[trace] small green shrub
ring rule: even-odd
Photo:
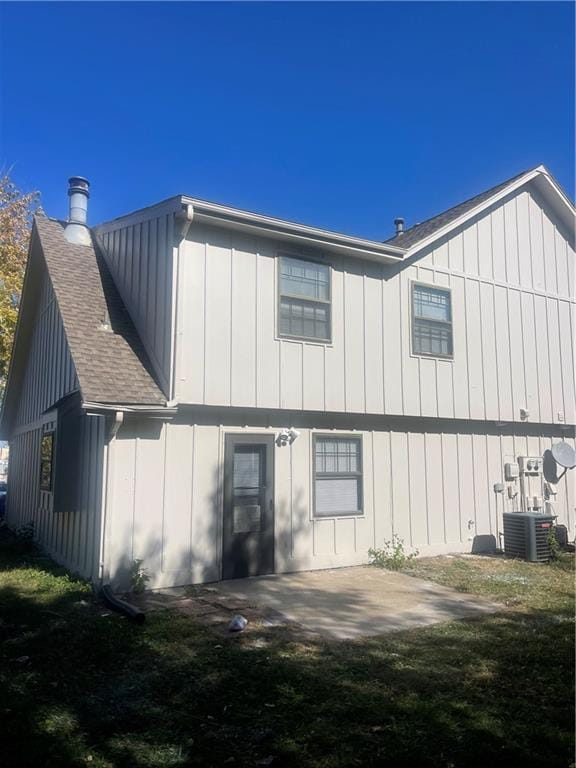
[[[561,551],[561,547],[557,535],[557,526],[553,525],[549,528],[548,537],[548,543],[550,554],[550,561],[555,561],[559,559]]]
[[[15,529],[14,533],[19,541],[25,543],[29,543],[33,542],[34,538],[35,530],[33,522],[30,522]]]
[[[407,566],[410,562],[418,556],[419,552],[418,549],[408,555],[404,548],[404,540],[396,534],[394,534],[391,541],[385,541],[382,549],[369,549],[370,564],[382,568],[393,570],[400,570]]]
[[[35,532],[34,523],[30,522],[16,528],[10,529],[7,525],[3,532],[10,544],[13,552],[23,555],[33,554],[36,550],[36,545],[34,540]]]
[[[143,559],[135,559],[130,569],[131,587],[131,591],[135,594],[139,594],[145,591],[147,584],[150,579],[147,569],[142,567]]]

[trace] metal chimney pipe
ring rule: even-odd
[[[68,192],[69,198],[69,212],[68,223],[65,229],[64,236],[67,241],[74,244],[87,245],[91,245],[91,240],[90,233],[87,226],[87,210],[89,194],[89,183],[87,179],[79,176],[69,177],[69,187]]]
[[[402,235],[404,232],[404,226],[405,220],[402,218],[397,218],[394,220],[394,224],[396,229],[396,236]]]

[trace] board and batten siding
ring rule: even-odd
[[[44,269],[37,313],[31,337],[27,363],[16,413],[15,428],[34,423],[46,409],[63,397],[79,388],[75,368],[68,345],[60,313],[50,279]]]
[[[174,218],[170,212],[146,218],[120,220],[96,228],[96,233],[116,286],[145,347],[162,388],[167,396],[171,390],[171,380],[173,349],[173,337],[174,255],[173,238]]]
[[[502,494],[494,494],[493,483],[503,482],[504,463],[524,454],[540,455],[560,438],[534,434],[520,435],[505,431],[488,434],[480,429],[428,431],[414,425],[401,432],[399,427],[354,430],[362,438],[364,515],[356,517],[314,519],[311,511],[313,487],[312,434],[351,434],[351,429],[333,430],[304,426],[306,415],[295,422],[301,434],[290,447],[275,448],[275,571],[282,572],[353,565],[367,562],[369,547],[380,547],[396,533],[403,538],[408,548],[417,548],[424,554],[470,550],[475,535],[493,535],[498,543],[504,508],[511,511],[513,502]],[[221,578],[224,450],[226,434],[277,434],[278,428],[263,426],[267,418],[263,414],[255,426],[236,426],[250,423],[256,414],[242,413],[231,426],[223,410],[217,420],[223,424],[166,422],[125,422],[110,448],[107,524],[105,554],[106,575],[119,589],[128,585],[130,565],[139,558],[151,577],[150,588],[216,581]],[[558,522],[573,530],[576,498],[572,478],[565,477],[559,485],[556,507]]]
[[[104,448],[104,418],[80,415],[75,397],[67,399],[57,410],[51,408],[66,396],[78,390],[78,380],[51,282],[44,268],[37,308],[13,431],[10,440],[6,521],[12,528],[32,525],[34,537],[57,562],[86,578],[97,578],[98,574],[103,452]],[[55,485],[52,493],[40,490],[40,450],[43,432],[53,430],[55,435],[54,479]],[[63,441],[63,426],[66,433]]]
[[[209,405],[504,421],[520,421],[520,409],[528,410],[531,423],[575,423],[574,349],[574,249],[569,237],[534,194],[524,191],[498,204],[432,248],[399,265],[387,266],[324,255],[332,267],[332,344],[279,339],[277,335],[277,256],[281,253],[300,255],[283,244],[194,224],[179,250],[176,353],[175,358],[175,398],[182,403]],[[411,284],[413,280],[451,288],[453,309],[454,355],[453,361],[411,355]]]
[[[88,416],[66,409],[58,414],[54,411],[42,416],[42,424],[33,429],[16,433],[11,439],[8,481],[7,522],[13,529],[32,524],[35,537],[46,551],[56,562],[85,578],[98,579],[105,428],[105,419],[101,416]],[[40,450],[43,431],[55,429],[54,492],[40,491]],[[62,434],[62,420],[67,420],[66,439],[67,445],[63,456],[57,439]],[[68,460],[72,451],[74,455],[73,467]]]

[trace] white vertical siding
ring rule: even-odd
[[[354,433],[362,438],[364,514],[358,517],[315,519],[312,512],[313,482],[312,435],[325,429],[312,429],[308,417],[297,424],[302,434],[290,447],[275,448],[275,567],[277,572],[351,565],[367,561],[369,548],[383,546],[396,532],[409,547],[418,548],[422,554],[471,550],[476,536],[493,536],[497,544],[502,530],[502,512],[514,504],[503,494],[494,494],[493,484],[503,481],[503,464],[526,452],[542,453],[561,437],[544,436],[535,431],[527,435],[491,432],[420,429],[414,420],[406,432],[399,426],[368,429],[359,423]],[[219,580],[221,572],[223,458],[226,433],[275,434],[278,430],[267,427],[263,415],[255,426],[173,423],[151,426],[142,421],[122,426],[110,452],[109,525],[107,567],[111,578],[121,587],[133,559],[143,559],[155,587]],[[567,525],[571,533],[575,522],[573,482],[561,481],[556,506],[559,523]],[[246,413],[237,421],[249,423],[254,416]],[[350,434],[349,426],[330,432]]]
[[[561,351],[562,371],[562,375],[564,398],[565,415],[567,423],[574,424],[576,421],[576,404],[575,381],[574,352],[574,305],[571,305],[567,302],[558,302],[559,322],[559,335]]]
[[[460,473],[456,470],[459,466],[458,435],[453,433],[442,433],[440,441],[440,445],[442,461],[443,515],[445,523],[445,536],[444,541],[460,541],[462,533],[460,506]]]
[[[480,305],[480,285],[478,281],[467,280],[465,291],[466,315],[466,349],[468,362],[469,392],[469,415],[471,419],[485,419],[484,398],[484,365],[482,344],[483,328]],[[459,322],[455,316],[454,322]]]
[[[75,369],[68,346],[60,314],[50,280],[44,270],[38,310],[32,334],[15,422],[15,428],[35,421],[47,409],[62,397],[78,388]]]
[[[418,276],[417,267],[409,267],[399,272],[400,294],[400,313],[394,324],[393,332],[400,333],[401,342],[400,363],[402,370],[402,392],[403,414],[421,415],[420,410],[420,395],[422,382],[420,376],[419,359],[410,355],[411,347],[411,280],[416,280]]]
[[[364,325],[364,275],[351,271],[344,271],[344,365],[345,387],[345,405],[344,410],[348,412],[365,412],[366,405],[365,394],[365,371],[364,364],[365,348]]]
[[[280,351],[281,356],[280,367],[280,406],[285,409],[290,410],[302,410],[303,406],[303,345],[298,342],[287,342],[282,344]]]
[[[242,365],[245,370],[245,376],[231,378],[231,405],[236,405],[256,399],[256,355],[257,345],[253,342],[256,338],[257,318],[257,298],[256,294],[257,284],[256,276],[257,260],[254,256],[256,246],[250,242],[245,245],[239,242],[233,252],[230,267],[231,285],[237,285],[237,290],[231,291],[231,370],[236,370]]]
[[[231,346],[232,262],[233,253],[226,235],[221,235],[207,246],[205,269],[205,288],[208,305],[208,310],[205,315],[205,332],[207,341],[205,349],[205,403],[216,405],[231,405]],[[218,343],[214,344],[210,342],[217,339]],[[244,369],[244,361],[240,366]]]
[[[403,414],[403,381],[401,360],[403,350],[407,340],[402,338],[401,331],[398,327],[398,319],[400,315],[400,303],[401,289],[400,280],[390,278],[384,280],[382,286],[383,340],[383,355],[384,377],[383,383],[384,395],[384,413],[395,415]]]
[[[33,523],[36,540],[59,563],[86,578],[98,578],[103,476],[103,461],[105,422],[104,417],[83,415],[69,410],[60,414],[44,417],[45,422],[51,418],[50,426],[56,429],[53,493],[39,492],[41,427],[19,432],[12,438],[10,446],[9,487],[6,520],[14,528]],[[67,450],[62,454],[58,440],[62,433],[62,419],[67,419]],[[67,460],[71,448],[75,452],[74,472]]]
[[[277,283],[276,256],[286,248],[269,240],[256,240],[194,224],[180,250],[176,391],[177,400],[184,403],[322,411],[512,421],[520,421],[520,409],[527,409],[533,422],[560,423],[574,418],[573,336],[570,290],[574,253],[561,226],[527,189],[497,206],[407,264],[389,267],[326,256],[332,265],[332,339],[329,345],[278,338],[276,324]],[[454,359],[450,362],[411,355],[411,282],[415,280],[451,288],[453,308]]]
[[[183,561],[180,552],[182,541],[192,545],[192,521],[190,511],[192,507],[193,489],[194,441],[194,429],[186,425],[174,425],[173,429],[167,430],[165,444],[165,460],[163,464],[164,482],[164,494],[162,502],[162,539],[164,543],[161,554],[161,566],[163,572],[179,572],[183,570],[187,572],[191,571],[191,551],[187,551]]]
[[[383,345],[382,280],[381,276],[367,275],[364,282],[364,300],[365,306],[363,336],[365,343],[364,366],[365,394],[365,411],[371,413],[384,413],[384,368]]]
[[[495,318],[496,314],[494,288],[486,283],[480,283],[480,307],[481,329],[480,339],[481,343],[484,398],[484,414],[486,419],[495,420],[502,419],[499,398],[497,359],[497,348],[499,340],[496,330]]]
[[[170,396],[172,384],[173,329],[174,227],[172,213],[166,213],[149,219],[137,220],[126,219],[104,225],[96,230],[107,263],[115,283],[145,347],[158,379],[166,395]]]
[[[303,406],[304,410],[324,410],[325,406],[325,350],[323,346],[309,345],[304,345],[302,349],[302,376]]]
[[[345,366],[345,322],[344,299],[345,272],[342,268],[342,260],[333,261],[332,277],[332,344],[325,346],[325,375],[324,379],[325,401],[325,411],[344,411],[346,399],[346,382],[344,374]],[[273,292],[270,298],[275,303],[276,298]]]

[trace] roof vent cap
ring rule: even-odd
[[[68,182],[69,210],[68,223],[64,232],[65,239],[72,244],[87,245],[91,245],[91,238],[89,230],[87,226],[87,212],[90,183],[84,177],[74,176],[69,178]]]
[[[396,236],[401,236],[404,232],[404,226],[405,222],[404,218],[396,218],[395,220],[394,218],[394,223],[396,230]]]

